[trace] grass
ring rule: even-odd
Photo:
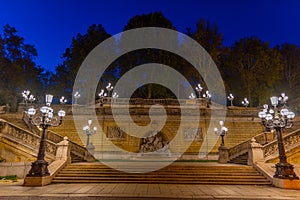
[[[0,176],[0,180],[10,180],[14,182],[18,181],[17,180],[17,176],[15,175],[9,175],[7,176]]]

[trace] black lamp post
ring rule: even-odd
[[[111,83],[107,83],[109,84],[106,86],[106,88],[108,92],[108,97],[112,96],[111,95],[111,92],[113,89],[114,88]]]
[[[246,107],[247,108],[249,104],[249,100],[246,98],[244,98],[243,102],[242,100],[242,105]]]
[[[27,110],[27,102],[29,101],[31,105],[36,99],[33,94],[30,94],[32,93],[28,90],[26,90],[22,92],[23,102],[24,103],[25,103],[24,111],[26,108]]]
[[[215,127],[214,130],[214,131],[217,135],[221,136],[221,146],[225,146],[224,140],[224,136],[226,135],[228,131],[227,127],[224,126],[224,122],[222,121],[219,122],[220,126],[220,130],[217,130],[219,129]]]
[[[52,102],[53,97],[54,96],[49,94],[47,95],[46,96],[46,105],[40,108],[41,113],[37,114],[36,113],[36,109],[32,108],[34,107],[28,109],[28,113],[30,117],[30,121],[34,126],[38,126],[42,129],[42,133],[39,148],[37,159],[36,161],[32,163],[31,168],[27,176],[31,176],[40,177],[51,175],[50,174],[47,167],[48,167],[48,163],[44,158],[45,156],[46,144],[47,128],[51,126],[58,126],[62,124],[62,120],[65,115],[65,111],[61,109],[58,112],[58,116],[59,118],[53,116],[53,110],[50,106]],[[63,97],[59,100],[62,104],[66,102],[66,101]]]
[[[230,102],[230,106],[234,106],[233,105],[234,96],[233,96],[231,92],[227,98]]]
[[[278,144],[279,159],[279,163],[276,164],[276,170],[274,178],[287,179],[299,179],[295,173],[293,169],[294,169],[293,165],[287,162],[284,145],[283,143],[282,134],[283,129],[292,127],[295,114],[287,109],[285,105],[288,98],[279,98],[274,96],[270,98],[273,108],[269,108],[267,104],[264,105],[264,109],[258,115],[261,119],[264,126],[268,129],[276,131]],[[280,100],[280,105],[278,104]]]
[[[74,104],[77,105],[78,101],[78,100],[81,96],[79,92],[77,90],[74,95]]]
[[[97,129],[97,127],[93,127],[93,133],[91,129],[92,120],[89,119],[88,121],[88,125],[87,125],[83,127],[83,132],[84,130],[87,136],[87,140],[86,147],[89,147],[91,145],[90,140],[89,141],[91,135],[96,133]]]
[[[201,85],[199,83],[195,88],[198,93],[198,98],[201,98],[201,93],[203,89]]]
[[[208,91],[210,90],[206,90],[205,94],[203,94],[203,98],[207,99],[206,100],[207,108],[209,108],[209,104],[211,103],[211,98],[212,96],[210,92]]]
[[[107,97],[107,93],[104,92],[104,89],[101,89],[100,93],[98,95],[100,99],[100,105],[101,107],[104,103],[104,98]]]

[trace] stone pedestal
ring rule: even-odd
[[[263,161],[264,157],[263,154],[262,145],[261,145],[258,143],[256,141],[253,137],[251,140],[251,142],[248,147],[248,158],[247,165],[251,165],[252,167],[253,163],[255,163],[259,161]]]
[[[52,180],[61,169],[67,164],[71,162],[70,151],[68,138],[64,136],[64,140],[58,143],[57,145],[56,160],[52,162],[49,166],[49,175],[43,176],[28,176],[28,175],[25,177],[23,186],[28,186],[32,187],[48,185],[52,182]]]
[[[70,162],[71,164],[71,158],[69,144],[68,137],[64,137],[64,140],[56,144],[57,148],[56,155],[56,160],[67,160],[69,164]]]
[[[229,154],[228,151],[230,149],[224,146],[220,146],[218,149],[219,151],[219,157],[218,162],[221,163],[227,163],[228,161]]]
[[[95,145],[94,147],[93,143],[91,143],[85,148],[91,153],[89,154],[94,155],[95,149]]]

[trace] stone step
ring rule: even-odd
[[[166,183],[173,184],[219,184],[226,185],[224,184],[251,185],[270,185],[269,181],[255,170],[252,166],[230,165],[223,166],[216,163],[210,165],[206,165],[185,163],[174,163],[166,167],[153,172],[143,173],[127,173],[110,168],[100,163],[75,163],[67,166],[53,179],[53,183],[123,183],[168,184]],[[134,167],[134,163],[131,161],[129,168]],[[127,163],[119,163],[123,165]]]
[[[248,179],[243,181],[242,180],[238,180],[238,181],[234,179],[230,180],[231,179],[226,179],[222,180],[216,179],[201,180],[194,178],[196,179],[187,179],[189,180],[179,179],[155,180],[151,179],[151,180],[140,179],[132,180],[134,179],[129,179],[125,180],[109,178],[105,180],[101,179],[93,179],[95,180],[89,179],[82,180],[78,179],[72,179],[68,180],[64,179],[63,180],[55,179],[51,182],[54,183],[65,183],[63,184],[70,183],[120,183],[151,184],[203,184],[224,185],[266,185],[271,186],[270,182],[266,181],[261,181],[252,180]]]

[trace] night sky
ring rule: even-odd
[[[265,41],[269,42],[272,46],[286,42],[300,45],[300,18],[299,14],[300,6],[300,1],[294,0],[279,1],[279,0],[230,1],[172,0],[113,0],[105,1],[97,0],[74,1],[53,0],[49,1],[17,0],[0,0],[0,19],[1,33],[3,25],[8,24],[14,27],[19,31],[19,35],[25,38],[25,42],[34,45],[37,49],[39,54],[36,63],[44,68],[54,71],[57,64],[61,62],[60,58],[66,48],[70,46],[72,37],[80,33],[84,34],[89,26],[93,24],[102,24],[106,31],[111,34],[115,34],[121,32],[129,19],[136,15],[160,11],[171,21],[178,31],[185,32],[186,28],[191,27],[194,31],[196,24],[200,18],[214,22],[218,25],[223,36],[225,45],[231,45],[241,38],[249,36],[256,36]]]

